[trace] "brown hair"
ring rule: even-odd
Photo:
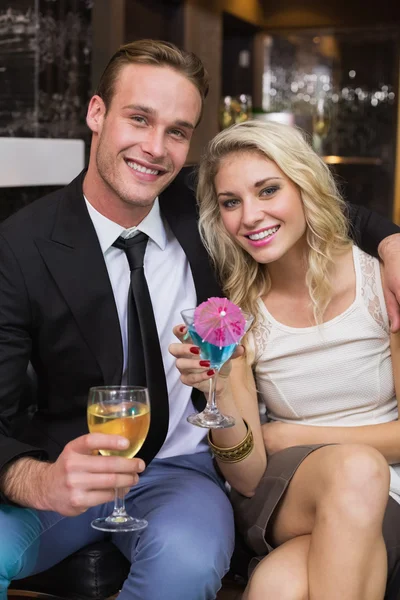
[[[182,74],[195,85],[200,94],[202,102],[202,108],[209,89],[209,79],[207,71],[201,61],[194,53],[183,51],[173,44],[165,41],[148,39],[143,39],[122,45],[109,61],[100,79],[96,92],[103,100],[107,110],[110,105],[114,92],[114,88],[119,72],[123,66],[130,64],[144,64],[169,67]]]

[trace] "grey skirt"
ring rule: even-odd
[[[268,527],[276,509],[297,469],[306,457],[314,451],[326,445],[322,444],[319,445],[308,445],[291,447],[277,453],[268,458],[267,468],[252,498],[247,498],[232,489],[231,500],[234,509],[236,524],[245,541],[256,556],[250,563],[249,570],[249,575],[260,560],[273,550],[267,539]],[[388,582],[400,568],[400,506],[394,499],[389,496],[383,524],[383,533],[388,555]]]
[[[272,516],[297,469],[307,456],[324,445],[305,445],[291,447],[276,453],[269,457],[266,470],[252,498],[245,497],[234,490],[231,491],[231,500],[234,510],[237,528],[243,536],[246,543],[257,555],[264,556],[270,552],[273,548],[266,539],[266,531]]]

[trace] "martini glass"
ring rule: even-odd
[[[231,427],[235,424],[235,420],[232,416],[224,415],[219,411],[216,401],[216,387],[218,375],[221,368],[231,357],[241,340],[244,334],[249,328],[253,320],[252,316],[242,313],[245,320],[243,334],[230,344],[226,345],[215,344],[202,338],[196,329],[195,322],[195,308],[181,311],[181,315],[185,324],[188,328],[187,334],[200,349],[200,355],[201,359],[210,361],[210,368],[214,370],[215,374],[209,381],[209,391],[207,403],[205,408],[202,412],[192,414],[187,417],[188,422],[194,425],[206,428],[226,428]]]

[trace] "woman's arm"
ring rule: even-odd
[[[219,468],[230,485],[245,496],[252,496],[266,468],[266,455],[262,435],[254,379],[250,368],[244,358],[235,358],[224,365],[218,378],[217,391],[217,404],[222,413],[235,417],[235,426],[224,429],[210,429],[211,442],[216,446],[222,449],[228,449],[241,443],[247,435],[247,431],[244,418],[252,432],[254,440],[254,447],[248,456],[239,462],[233,463],[223,462],[216,457]],[[198,348],[185,338],[186,327],[181,326],[174,327],[174,333],[181,343],[170,344],[169,352],[176,358],[176,365],[181,374],[181,380],[184,384],[199,389],[204,393],[208,393],[210,374],[210,367],[201,363]]]
[[[224,390],[217,398],[218,408],[224,414],[232,415],[235,419],[235,426],[227,429],[215,429],[211,431],[211,441],[220,448],[227,448],[237,445],[245,438],[247,431],[243,419],[246,421],[253,434],[254,442],[254,449],[248,457],[237,463],[228,463],[220,461],[216,458],[219,468],[230,485],[239,492],[248,497],[252,496],[266,468],[267,460],[262,434],[255,383],[250,367],[246,364],[246,359],[242,357],[232,361],[232,370]]]
[[[390,464],[400,462],[400,420],[381,424],[353,427],[337,427],[315,426],[281,423],[268,423],[262,426],[265,445],[268,453],[273,453],[290,446],[305,444],[334,443],[353,443],[366,444],[372,446],[381,452]],[[397,401],[400,406],[400,333],[391,334],[391,351]]]

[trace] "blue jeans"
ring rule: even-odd
[[[146,518],[150,525],[139,533],[112,533],[112,541],[131,562],[131,569],[119,596],[119,600],[213,600],[228,569],[234,545],[234,530],[232,509],[223,485],[215,471],[209,453],[202,453],[153,461],[141,476],[138,484],[129,491],[126,500],[127,511],[133,516]],[[0,505],[0,600],[6,600],[8,585],[12,579],[19,579],[47,569],[87,544],[104,539],[105,534],[90,527],[93,518],[111,514],[112,503],[95,507],[76,517],[64,517],[57,513]]]

